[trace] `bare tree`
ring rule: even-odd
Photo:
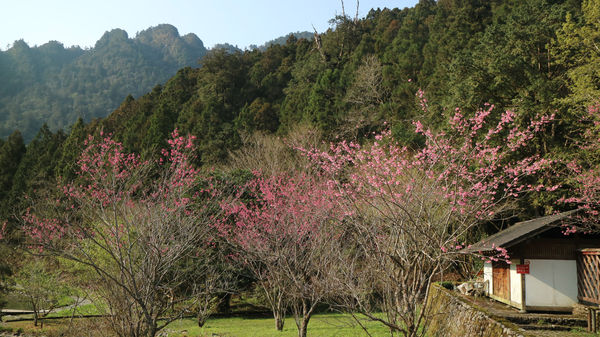
[[[468,234],[482,222],[492,219],[502,213],[510,200],[523,193],[544,188],[527,184],[526,179],[548,167],[550,162],[535,156],[516,159],[514,153],[527,145],[552,117],[543,116],[523,128],[516,125],[513,112],[506,111],[496,125],[486,125],[486,120],[493,110],[493,106],[487,106],[470,118],[464,117],[458,108],[450,123],[450,131],[435,133],[415,121],[416,131],[426,139],[425,146],[417,151],[399,145],[388,130],[376,136],[373,144],[365,146],[345,142],[332,146],[331,152],[307,151],[308,155],[320,162],[323,169],[335,175],[331,182],[339,188],[343,200],[354,207],[346,212],[354,216],[343,222],[347,245],[341,251],[337,281],[340,292],[339,301],[350,311],[361,313],[388,326],[392,333],[412,337],[425,335],[432,314],[426,301],[428,289],[434,278],[449,268],[465,254],[462,250],[469,238]],[[495,259],[507,258],[506,251],[498,247]],[[422,92],[418,92],[423,109],[427,109],[427,102]]]
[[[266,176],[271,176],[284,173],[285,172],[290,173],[311,168],[310,160],[296,151],[294,147],[308,147],[310,148],[319,146],[322,138],[320,131],[313,127],[306,125],[298,125],[284,138],[274,135],[269,135],[261,133],[255,133],[242,136],[242,147],[229,153],[228,168],[235,169],[257,171]]]
[[[356,70],[354,81],[347,91],[344,101],[351,104],[351,108],[344,117],[340,127],[340,132],[345,135],[358,136],[357,131],[362,130],[368,132],[382,125],[382,117],[379,111],[379,107],[388,99],[389,94],[383,84],[383,67],[376,55],[367,55],[364,59],[362,65]]]
[[[313,25],[315,48],[319,53],[323,62],[327,63],[331,61],[338,63],[345,57],[348,55],[352,44],[358,41],[359,36],[358,32],[359,22],[359,1],[357,1],[356,12],[355,17],[352,19],[346,14],[344,1],[341,1],[342,13],[330,20],[330,24],[336,28],[331,35],[335,37],[330,41],[329,47],[325,47],[321,36]]]
[[[94,273],[95,294],[108,309],[110,325],[118,336],[153,336],[173,320],[181,317],[198,300],[195,293],[176,291],[182,288],[196,290],[181,267],[181,261],[188,259],[203,259],[198,247],[204,244],[210,229],[211,217],[210,203],[202,199],[202,195],[194,190],[199,173],[192,165],[188,155],[193,146],[192,139],[181,137],[175,132],[169,142],[171,148],[164,150],[160,162],[142,161],[135,155],[124,153],[120,144],[107,137],[98,142],[91,137],[79,161],[80,172],[77,183],[70,183],[58,186],[60,196],[36,201],[23,217],[25,230],[38,253],[56,256],[73,261]]]
[[[66,287],[60,282],[58,273],[50,271],[41,259],[33,259],[21,267],[19,271],[11,278],[16,285],[15,288],[16,292],[21,294],[26,297],[33,311],[34,321],[34,326],[38,326],[39,321],[43,329],[43,318],[52,312],[59,305],[61,298],[67,294]]]
[[[358,22],[359,12],[360,1],[358,0],[356,2],[356,11],[354,19],[354,22]],[[346,17],[347,16],[345,10],[345,5],[343,0],[339,0],[341,1],[342,12],[342,16]]]
[[[309,322],[318,304],[324,303],[339,291],[334,282],[336,258],[340,249],[336,234],[338,228],[333,224],[339,222],[339,218],[331,222],[326,222],[305,242],[302,250],[291,248],[287,253],[286,264],[283,271],[290,281],[289,294],[290,307],[297,325],[299,337],[306,337]]]
[[[282,174],[277,176],[265,177],[258,176],[240,191],[237,198],[220,203],[228,217],[220,225],[221,234],[238,249],[238,258],[251,272],[264,292],[273,312],[277,329],[282,329],[285,309],[289,307],[294,315],[300,337],[305,337],[309,321],[317,305],[330,295],[333,290],[330,280],[333,262],[332,255],[335,233],[331,223],[339,220],[342,215],[334,202],[334,193],[323,180],[303,174]]]
[[[435,190],[441,188],[436,184],[431,184],[418,171],[406,172],[402,180],[412,181],[414,188],[410,194],[410,201],[404,202],[390,198],[361,198],[355,206],[357,215],[352,221],[348,222],[352,245],[343,249],[337,274],[340,289],[344,289],[346,297],[340,297],[343,306],[352,311],[361,313],[388,326],[393,334],[400,333],[406,336],[417,336],[423,333],[432,316],[428,306],[424,305],[428,289],[433,280],[450,267],[459,254],[454,248],[463,237],[450,229],[455,225],[461,232],[477,222],[453,223],[451,212],[452,206],[435,197]],[[390,191],[391,195],[401,193],[395,189]],[[377,312],[385,312],[385,317],[380,317]],[[401,182],[398,189],[407,188]],[[442,248],[453,246],[446,251]]]
[[[376,106],[384,103],[387,97],[387,93],[383,85],[382,65],[376,55],[368,55],[365,56],[361,65],[357,70],[353,83],[348,90],[346,94],[345,101],[362,107]]]

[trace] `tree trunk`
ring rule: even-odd
[[[231,308],[230,305],[231,295],[230,293],[226,293],[221,299],[218,304],[217,307],[217,311],[221,313],[226,314],[230,313]]]
[[[265,291],[267,294],[275,322],[277,331],[282,331],[284,326],[285,318],[286,308],[283,301],[282,295],[279,293],[273,296],[274,297],[269,297],[269,293]]]
[[[410,337],[418,335],[417,334],[418,330],[415,326],[411,324],[412,325],[407,326],[406,331],[407,329],[407,336],[411,336]]]
[[[282,331],[283,329],[285,320],[284,313],[280,312],[274,312],[274,316],[276,325],[276,329],[279,331]]]
[[[201,311],[199,311],[197,317],[197,322],[199,327],[202,328],[206,322],[207,315],[205,314]]]
[[[306,337],[307,335],[307,327],[310,319],[310,315],[306,315],[302,317],[301,323],[298,330],[298,336],[301,337]]]
[[[155,337],[158,332],[156,324],[151,324],[148,328],[148,337]]]
[[[38,325],[38,311],[34,305],[33,309],[34,313],[34,326],[37,327]]]
[[[314,308],[314,304],[310,305],[305,299],[301,299],[301,308],[296,304],[294,310],[294,314],[296,323],[298,330],[298,337],[307,337],[307,330],[308,324],[313,312]]]

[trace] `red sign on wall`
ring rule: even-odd
[[[517,264],[516,266],[516,270],[518,274],[529,274],[529,264]]]

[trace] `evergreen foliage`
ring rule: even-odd
[[[19,127],[26,142],[42,120],[48,121],[25,151],[17,132],[0,146],[0,182],[4,213],[14,212],[22,195],[41,187],[40,183],[57,178],[74,179],[73,167],[86,135],[104,131],[123,143],[125,150],[145,155],[165,146],[165,140],[175,127],[196,137],[198,142],[198,164],[212,166],[225,164],[230,152],[243,147],[245,137],[256,132],[283,136],[303,125],[314,127],[329,141],[338,137],[364,140],[387,125],[400,143],[414,147],[422,146],[423,140],[413,132],[412,120],[418,119],[441,129],[448,128],[444,121],[459,106],[467,117],[487,103],[495,105],[494,111],[513,110],[517,120],[524,124],[538,114],[556,113],[556,124],[532,148],[544,157],[569,157],[582,133],[579,113],[572,112],[596,99],[598,63],[595,48],[598,1],[548,0],[513,1],[509,0],[423,0],[412,8],[371,10],[363,20],[340,16],[331,20],[332,27],[321,35],[293,34],[284,41],[275,40],[266,47],[247,50],[215,48],[205,55],[200,68],[184,67],[163,84],[157,84],[171,71],[195,61],[205,50],[200,40],[191,34],[180,38],[174,26],[161,25],[139,33],[131,40],[123,30],[108,31],[92,50],[67,49],[55,42],[32,48],[18,40],[9,51],[0,53],[0,72],[7,80],[0,83],[0,107],[11,114],[5,114],[4,135]],[[427,94],[429,109],[420,109],[416,93],[421,87]],[[551,202],[539,195],[532,213],[543,212]],[[121,105],[105,119],[89,120],[104,115],[116,101]],[[76,121],[68,134],[51,131]],[[52,87],[59,91],[51,96],[46,95]],[[68,111],[72,116],[65,118],[59,111]],[[50,74],[59,76],[49,84]],[[494,112],[491,118],[497,120],[501,114]]]

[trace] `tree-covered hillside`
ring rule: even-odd
[[[125,30],[115,29],[105,33],[93,48],[84,50],[78,47],[65,48],[60,42],[52,41],[37,47],[31,47],[21,40],[14,43],[10,49],[0,53],[0,137],[6,137],[16,129],[20,130],[26,141],[30,141],[44,122],[53,130],[63,129],[74,123],[80,117],[89,122],[92,118],[107,116],[129,94],[138,96],[146,92],[158,83],[162,83],[176,73],[177,69],[187,66],[197,66],[199,59],[207,52],[202,42],[194,33],[180,36],[176,28],[170,25],[163,24],[140,32],[133,38],[129,38]]]
[[[463,114],[470,115],[486,103],[494,104],[493,117],[498,119],[504,110],[513,110],[518,121],[526,123],[536,115],[555,113],[552,129],[530,146],[541,157],[570,158],[576,153],[575,146],[588,124],[581,122],[589,105],[597,101],[593,94],[598,91],[596,53],[591,46],[597,37],[597,0],[587,0],[585,6],[574,0],[483,1],[477,0],[422,0],[414,8],[373,10],[363,19],[335,17],[331,30],[310,39],[290,37],[284,45],[272,44],[264,52],[257,49],[233,52],[215,48],[204,57],[200,68],[182,68],[172,78],[138,98],[128,97],[106,118],[87,124],[85,119],[72,126],[69,133],[51,131],[61,119],[47,118],[50,128],[43,127],[25,152],[20,134],[15,133],[2,146],[0,161],[21,163],[6,166],[2,186],[3,205],[14,205],[23,193],[35,189],[38,182],[50,180],[58,176],[72,178],[74,164],[86,135],[101,130],[112,133],[130,151],[145,153],[162,146],[175,126],[182,132],[195,135],[199,144],[199,164],[226,164],[228,153],[241,147],[245,137],[258,132],[283,136],[306,124],[318,129],[326,139],[364,139],[387,124],[400,142],[416,148],[422,143],[411,122],[417,119],[445,129],[444,121],[460,107]],[[20,92],[10,100],[41,109],[46,115],[55,113],[47,107],[75,114],[78,99],[83,99],[78,90],[90,93],[99,106],[118,100],[122,92],[95,89],[94,83],[122,83],[116,88],[135,93],[150,80],[127,75],[108,66],[137,71],[168,60],[190,62],[194,54],[184,47],[195,45],[200,52],[202,43],[191,36],[179,38],[172,27],[163,26],[140,33],[135,39],[128,39],[122,30],[107,33],[90,52],[56,46],[56,59],[65,64],[58,77],[62,82],[38,84],[37,91],[54,86],[68,105],[49,104],[31,91]],[[17,52],[27,55],[48,49],[50,45],[31,49],[18,42],[12,49],[1,54],[4,62]],[[28,68],[2,68],[26,74],[12,80],[35,82],[40,73]],[[67,76],[72,67],[90,70],[85,73],[98,80],[90,82]],[[427,100],[427,110],[422,110],[415,95],[422,88]],[[132,56],[119,64],[115,54],[120,47]],[[545,205],[542,196],[528,212],[542,212]],[[148,51],[152,58],[133,58],[140,51]],[[84,117],[101,116],[101,110],[87,111]],[[15,83],[1,87],[6,92],[23,84]],[[161,41],[173,41],[168,49]]]
[[[559,0],[501,1],[422,1],[413,8],[373,10],[362,20],[338,17],[332,29],[314,39],[289,38],[285,45],[273,45],[264,51],[252,50],[237,53],[214,51],[205,56],[202,69],[184,69],[164,85],[137,100],[129,99],[101,124],[118,135],[130,148],[140,151],[165,139],[174,126],[199,137],[205,162],[225,159],[227,151],[240,146],[240,135],[261,132],[285,134],[300,124],[312,124],[330,139],[360,137],[381,127],[386,120],[398,138],[407,143],[413,142],[412,121],[416,118],[436,123],[459,107],[470,114],[487,103],[494,104],[497,112],[512,109],[523,122],[536,114],[556,112],[559,120],[553,133],[540,145],[545,154],[568,145],[573,139],[575,122],[593,99],[580,100],[575,104],[566,103],[576,90],[570,75],[575,70],[563,60],[573,53],[575,36],[568,43],[564,30],[574,31],[567,25],[586,26],[579,2]],[[429,101],[429,115],[424,115],[416,104],[415,93],[422,88]]]

